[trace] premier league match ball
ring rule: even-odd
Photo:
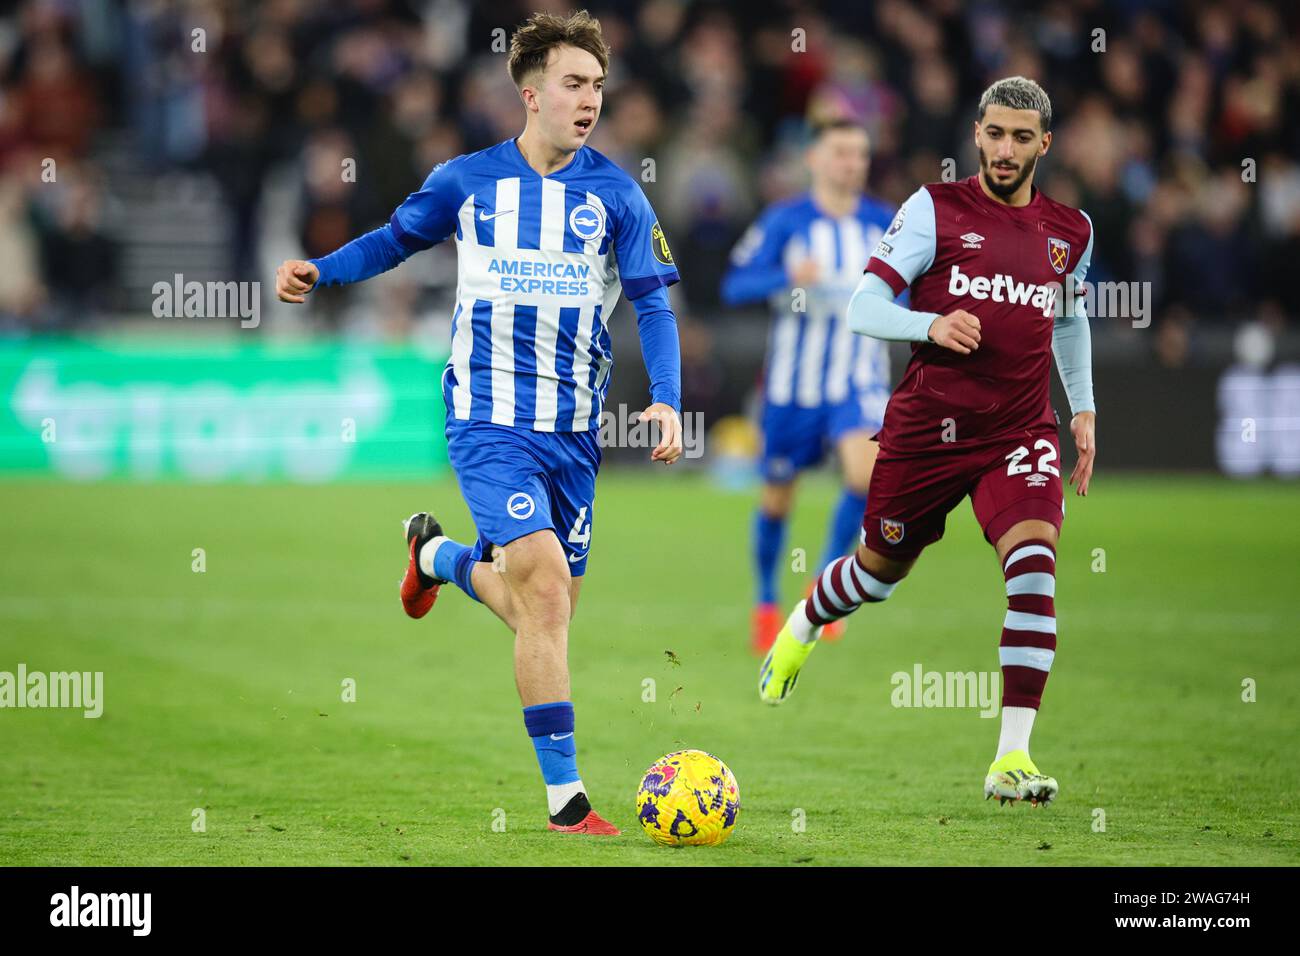
[[[733,774],[721,760],[711,754],[698,750],[686,750],[668,754],[656,761],[645,773],[636,795],[638,821],[650,838],[661,845],[678,846],[691,845],[714,846],[722,844],[733,832],[741,805],[738,784]]]

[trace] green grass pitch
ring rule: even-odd
[[[0,863],[25,865],[428,864],[907,864],[1292,865],[1300,861],[1300,624],[1296,552],[1300,494],[1283,484],[1101,474],[1088,500],[1071,497],[1058,566],[1060,647],[1033,739],[1036,762],[1060,780],[1062,796],[1051,808],[999,807],[980,792],[999,726],[973,709],[897,708],[890,703],[895,671],[995,671],[1004,597],[1000,570],[965,505],[889,602],[856,613],[842,642],[818,648],[788,704],[767,710],[755,696],[757,662],[746,650],[751,589],[748,537],[753,495],[719,491],[700,476],[644,470],[601,477],[589,571],[570,642],[580,764],[596,806],[626,831],[613,841],[546,833],[543,792],[513,686],[510,637],[496,619],[449,586],[428,619],[406,620],[396,597],[404,560],[399,518],[432,507],[453,536],[468,538],[471,524],[453,483],[311,487],[8,483],[0,484],[0,669],[103,671],[105,707],[98,721],[69,710],[0,710]],[[723,848],[655,848],[634,822],[634,791],[643,769],[664,751],[694,746],[721,755],[738,777],[744,802],[735,834]],[[789,542],[817,562],[834,486],[824,477],[806,483]],[[786,597],[796,600],[805,579],[786,574]],[[206,572],[192,571],[193,549],[205,549]],[[1255,680],[1257,700],[1243,702],[1243,679]],[[356,681],[356,702],[340,699],[347,678]],[[204,810],[206,832],[194,832],[194,810]]]

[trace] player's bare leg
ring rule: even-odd
[[[510,589],[502,576],[505,562],[504,553],[498,550],[492,561],[475,562],[472,572],[472,583],[479,600],[485,605],[514,633],[519,629],[513,599]],[[570,606],[570,621],[575,612],[583,577],[572,577],[569,584]]]
[[[568,698],[567,638],[570,613],[569,575],[563,550],[557,537],[549,530],[531,533],[506,545],[499,578],[509,591],[509,611],[515,622],[516,639],[515,654],[516,683],[522,703],[527,706]]]
[[[598,835],[616,835],[620,832],[592,810],[576,766],[569,673],[567,665],[567,643],[574,593],[568,563],[558,538],[551,529],[528,534],[504,546],[499,575],[509,592],[509,613],[516,625],[515,676],[520,699],[546,782],[550,817],[549,828],[557,831]]]
[[[797,481],[793,479],[784,483],[764,482],[760,492],[760,507],[765,513],[776,517],[787,518],[793,506]]]
[[[863,495],[867,493],[874,465],[880,449],[879,443],[873,440],[869,431],[863,430],[855,430],[842,435],[837,445],[837,450],[841,463],[844,486]]]
[[[422,512],[405,522],[410,560],[402,588],[403,605],[411,617],[421,617],[429,610],[440,586],[452,580],[472,598],[484,604],[515,633],[516,682],[524,708],[525,722],[535,747],[547,787],[550,830],[599,835],[617,835],[619,831],[593,812],[577,771],[567,667],[567,631],[581,588],[581,577],[574,577],[553,530],[538,531],[488,552],[489,561],[472,561],[472,548],[446,538],[436,520]]]
[[[841,466],[844,494],[842,501],[855,501],[863,506],[853,509],[857,512],[853,521],[854,533],[861,527],[872,470],[879,451],[879,444],[872,439],[872,432],[864,429],[855,429],[840,436],[836,443],[836,450]],[[819,640],[834,641],[842,637],[847,623],[846,618],[826,624],[822,629]],[[835,553],[827,553],[823,566],[844,553],[837,548]],[[810,597],[815,586],[815,581],[809,584],[805,597]],[[832,516],[832,537],[839,516]]]
[[[793,478],[787,482],[765,481],[761,489],[758,512],[755,519],[756,572],[759,578],[760,594],[752,612],[751,627],[751,650],[758,655],[765,654],[773,644],[782,622],[779,606],[776,599],[776,577],[782,558],[785,524],[792,509],[797,484]]]
[[[1007,582],[1008,608],[999,649],[1003,678],[1002,725],[997,754],[986,776],[985,798],[999,797],[1000,804],[1026,800],[1036,806],[1055,799],[1059,790],[1056,779],[1041,773],[1029,756],[1029,738],[1056,647],[1055,595],[1055,555],[1059,532],[1051,522],[1036,519],[1018,522],[999,537],[994,546]]]
[[[896,586],[910,571],[917,560],[888,558],[861,545],[855,553],[833,562],[822,571],[809,598],[799,603],[789,617],[760,669],[759,684],[760,699],[769,704],[780,704],[792,693],[806,659],[815,647],[823,627],[848,615],[864,603],[877,603],[888,598]]]
[[[900,560],[889,558],[869,549],[863,545],[859,545],[855,553],[856,558],[871,574],[895,583],[908,575],[916,563],[916,559]]]

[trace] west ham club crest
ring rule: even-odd
[[[1061,275],[1065,272],[1070,250],[1070,243],[1054,237],[1048,239],[1048,250],[1049,262],[1056,273]]]

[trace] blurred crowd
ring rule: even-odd
[[[1300,255],[1300,7],[1287,1],[1064,0],[1042,3],[942,0],[879,0],[682,2],[678,0],[591,0],[614,54],[603,117],[591,143],[642,179],[684,269],[680,297],[688,352],[709,351],[708,319],[718,313],[718,281],[732,244],[764,204],[803,187],[801,160],[808,120],[839,114],[861,118],[873,137],[870,191],[898,204],[921,183],[977,170],[970,129],[980,91],[997,77],[1018,73],[1039,79],[1054,100],[1056,140],[1037,181],[1052,197],[1087,210],[1097,228],[1092,278],[1151,282],[1158,354],[1176,365],[1196,324],[1296,323],[1287,277]],[[0,329],[68,326],[121,312],[120,263],[131,236],[114,225],[116,169],[160,179],[177,172],[204,174],[221,197],[232,278],[266,278],[266,263],[284,255],[321,255],[380,223],[438,162],[518,134],[523,114],[504,64],[509,30],[535,8],[569,9],[543,0],[474,4],[456,0],[31,0],[11,6],[0,30]],[[446,268],[418,272],[428,284],[452,281]],[[413,295],[395,295],[387,309],[416,309]],[[330,307],[346,319],[349,291],[341,290]]]

